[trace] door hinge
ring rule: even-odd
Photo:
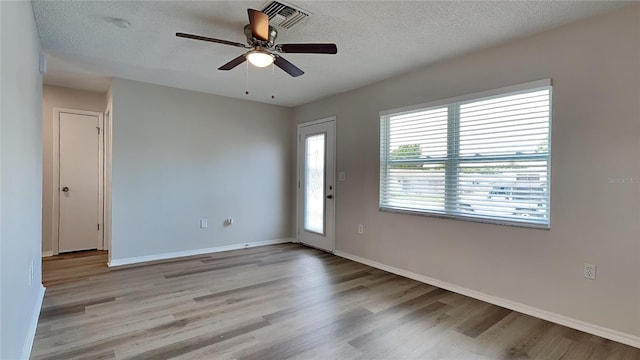
[[[97,224],[97,229],[99,232],[100,228],[100,224]]]
[[[98,134],[100,134],[101,130],[101,128],[100,127],[96,127]]]

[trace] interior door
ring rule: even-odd
[[[59,112],[59,121],[59,225],[58,230],[59,252],[66,252],[98,248],[99,234],[99,194],[100,174],[99,147],[100,117],[95,115],[78,114]]]
[[[335,248],[334,238],[335,218],[335,120],[334,118],[299,126],[298,137],[298,167],[299,171],[298,196],[298,241],[304,244],[327,251],[333,252]]]

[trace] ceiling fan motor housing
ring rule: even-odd
[[[278,34],[277,30],[273,26],[269,26],[269,41],[264,41],[257,39],[253,36],[250,23],[244,27],[244,33],[246,37],[247,43],[251,46],[259,46],[269,48],[273,47]]]

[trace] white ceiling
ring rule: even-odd
[[[627,4],[620,1],[304,1],[291,0],[292,4],[312,13],[311,17],[289,30],[281,30],[276,43],[317,42],[335,42],[338,48],[338,55],[288,54],[284,57],[305,71],[304,76],[292,78],[279,69],[247,67],[242,65],[230,71],[217,71],[218,67],[244,52],[241,48],[174,37],[176,32],[191,33],[244,43],[243,26],[248,23],[246,8],[260,9],[266,1],[33,1],[33,7],[42,45],[48,59],[48,70],[44,83],[106,92],[112,76],[221,95],[289,106],[295,106],[334,94],[350,90],[458,55],[545,30]],[[118,27],[114,18],[126,19],[130,24],[127,28]]]

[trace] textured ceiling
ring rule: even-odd
[[[221,95],[289,106],[294,106],[356,88],[448,58],[548,29],[627,4],[619,1],[316,1],[290,1],[295,5],[312,13],[311,17],[289,30],[281,30],[276,43],[311,42],[335,42],[338,48],[338,55],[288,54],[284,57],[307,72],[301,77],[293,78],[278,69],[241,66],[226,72],[216,70],[222,64],[243,53],[243,49],[234,47],[174,37],[176,32],[185,32],[245,43],[242,27],[248,23],[246,8],[262,8],[264,1],[34,1],[33,6],[42,46],[48,57],[49,70],[44,83],[94,90],[106,91],[110,77],[118,77]],[[131,25],[125,28],[118,26],[116,18],[126,19]]]

